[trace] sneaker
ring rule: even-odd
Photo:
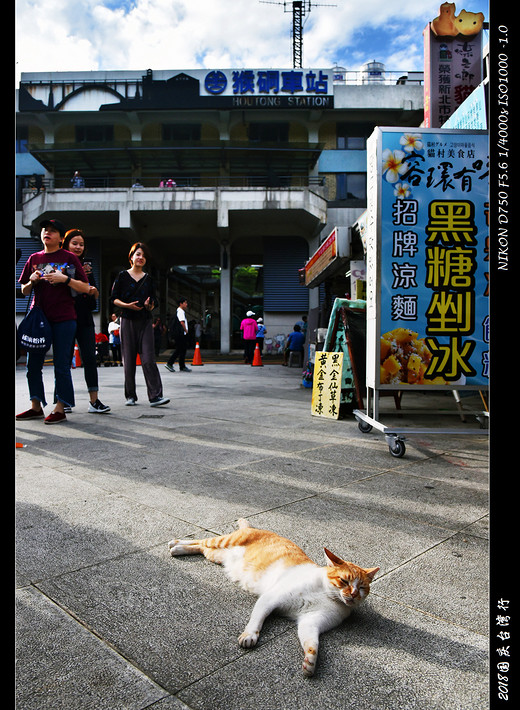
[[[110,407],[106,405],[105,405],[98,399],[94,402],[90,402],[89,405],[88,412],[91,413],[104,413],[110,411]]]
[[[179,369],[182,371],[185,372],[189,372],[193,371],[191,369],[187,367],[184,367]]]
[[[53,412],[45,418],[44,423],[47,424],[52,424],[59,423],[63,421],[66,421],[66,416],[64,413],[60,412]]]
[[[132,406],[136,405],[136,400],[133,398],[128,398],[126,401],[125,405],[128,406]]]
[[[16,420],[25,420],[44,417],[43,408],[38,411],[31,408],[15,416]]]
[[[174,368],[172,368],[174,367],[168,364],[167,365],[166,363],[165,368],[171,372],[175,372]]]
[[[150,400],[150,406],[155,407],[163,405],[168,404],[170,400],[167,398],[158,396],[152,400]]]

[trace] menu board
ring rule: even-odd
[[[311,406],[312,415],[338,419],[340,406],[343,358],[343,352],[326,352],[322,351],[316,353],[313,380],[313,386]]]
[[[367,232],[367,385],[375,389],[401,389],[407,386],[418,388],[485,389],[488,383],[489,339],[488,238],[489,191],[488,137],[486,132],[438,129],[376,128],[368,143],[369,186]]]

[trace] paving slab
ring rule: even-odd
[[[28,584],[17,591],[16,600],[17,635],[17,656],[19,660],[16,677],[16,707],[27,710],[84,708],[94,710],[112,710],[116,708],[135,710],[151,706],[155,702],[169,695],[166,691],[155,684],[150,678],[124,659],[119,653],[76,619],[69,611],[58,606],[45,595]]]

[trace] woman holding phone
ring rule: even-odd
[[[66,231],[62,223],[56,219],[48,219],[40,223],[43,250],[31,255],[25,265],[19,280],[23,296],[33,296],[33,304],[42,310],[49,322],[52,330],[52,343],[55,380],[55,401],[53,410],[44,420],[44,424],[54,424],[66,421],[65,407],[73,407],[75,402],[73,383],[71,373],[71,356],[76,330],[76,314],[73,291],[77,294],[87,294],[90,288],[87,277],[79,260],[76,256],[61,247]],[[27,356],[27,378],[31,408],[17,415],[15,419],[24,420],[44,417],[44,409],[46,402],[43,379],[44,351],[28,351]]]
[[[138,400],[135,380],[137,357],[139,355],[145,380],[150,406],[157,407],[168,403],[170,399],[163,397],[162,384],[155,358],[154,337],[152,322],[152,312],[157,304],[154,281],[144,269],[149,257],[148,249],[144,243],[138,242],[131,247],[128,257],[130,268],[120,272],[112,287],[111,302],[121,313],[120,333],[122,358],[124,371],[126,405],[133,406]]]
[[[88,409],[89,413],[105,413],[110,411],[110,407],[102,403],[98,397],[98,376],[96,356],[95,329],[92,313],[96,306],[96,300],[99,294],[92,270],[92,264],[85,260],[86,251],[84,235],[82,230],[75,228],[67,231],[63,243],[63,248],[78,257],[88,278],[90,289],[87,294],[77,294],[74,300],[77,318],[76,340],[78,344],[84,371],[84,375],[90,400]]]

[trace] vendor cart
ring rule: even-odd
[[[482,434],[487,422],[488,412],[486,400],[489,360],[488,229],[489,190],[487,169],[488,139],[486,131],[438,129],[375,128],[367,144],[368,182],[365,240],[367,284],[365,405],[360,404],[354,412],[360,430],[365,433],[375,429],[383,433],[393,456],[404,456],[406,436],[425,433]],[[383,395],[400,392],[398,412],[380,400]],[[414,426],[406,426],[405,404],[419,404],[419,411],[413,406]],[[468,410],[464,405],[472,396],[472,405],[482,403],[485,407]],[[449,427],[441,426],[449,414],[455,415]],[[418,418],[425,421],[425,427],[415,426]]]

